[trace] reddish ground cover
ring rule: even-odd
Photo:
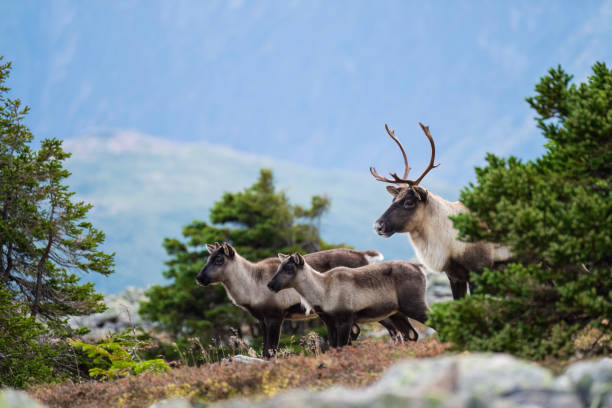
[[[213,401],[236,397],[269,396],[284,390],[295,388],[321,389],[334,385],[361,387],[373,383],[384,370],[401,359],[429,357],[444,353],[448,348],[448,344],[442,344],[433,338],[421,342],[396,345],[367,338],[355,345],[313,356],[295,355],[262,363],[223,362],[194,367],[180,367],[163,374],[147,374],[103,382],[90,381],[78,383],[67,383],[42,387],[31,391],[34,397],[51,407],[144,407],[157,400],[175,397],[184,397],[201,401]]]

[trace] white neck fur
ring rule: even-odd
[[[409,237],[419,261],[434,271],[442,272],[449,260],[456,252],[464,249],[466,243],[457,240],[457,231],[454,227],[452,222],[448,217],[467,210],[460,202],[451,203],[428,191],[427,202],[423,209],[423,222],[419,224],[419,230],[409,231]]]

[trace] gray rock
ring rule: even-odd
[[[29,396],[26,392],[7,388],[8,389],[0,389],[0,408],[45,408],[40,403]]]
[[[379,382],[370,389],[376,394],[392,392],[396,395],[425,400],[431,399],[439,401],[442,406],[494,406],[527,406],[533,403],[537,406],[549,407],[575,406],[579,401],[571,391],[556,384],[553,377],[548,370],[537,365],[502,354],[469,354],[413,361],[408,361],[391,368]]]
[[[74,316],[69,319],[69,324],[74,328],[87,327],[92,331],[83,337],[87,340],[96,340],[104,337],[111,333],[117,333],[134,326],[149,329],[152,325],[150,322],[143,319],[138,315],[139,302],[146,299],[144,288],[128,287],[123,293],[116,295],[106,295],[104,301],[108,308],[105,312],[83,316]]]
[[[431,388],[432,384],[439,388],[453,392],[457,390],[465,391],[471,394],[502,394],[518,388],[535,387],[546,387],[554,384],[554,378],[546,368],[503,354],[476,353],[418,360],[405,362],[392,367],[383,377],[375,387],[408,387],[414,390]]]
[[[345,407],[349,408],[368,407],[492,407],[496,408],[525,407],[561,408],[581,407],[581,401],[571,384],[558,381],[546,368],[502,354],[466,354],[460,355],[402,362],[393,367],[373,386],[360,390],[352,390],[341,387],[319,392],[297,391],[288,392],[266,400],[256,402],[241,400],[232,400],[215,405],[222,408],[265,407],[289,406],[294,407]]]
[[[563,375],[556,379],[559,385],[572,387],[581,399],[585,407],[608,407],[612,408],[612,358],[604,358],[598,360],[577,362],[568,367]]]
[[[224,358],[221,360],[226,361],[230,361],[248,364],[255,362],[262,363],[267,363],[267,361],[262,359],[245,355],[242,355],[238,354],[240,355],[235,355],[229,358]]]
[[[444,273],[435,272],[426,268],[427,283],[426,296],[428,304],[430,304],[441,302],[445,302],[453,299],[449,281],[447,275]]]
[[[148,408],[192,408],[193,406],[188,400],[181,398],[174,398],[176,399],[161,400],[154,403]]]

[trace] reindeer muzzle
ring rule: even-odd
[[[267,286],[270,290],[276,293],[278,293],[280,290],[280,286],[277,281],[272,280],[272,281],[269,282]]]
[[[378,220],[374,225],[374,231],[379,235],[383,237],[389,237],[393,235],[393,232],[387,232],[385,223],[381,220]]]
[[[208,279],[208,276],[202,274],[198,274],[197,278],[196,276],[196,281],[198,285],[203,286],[208,286],[211,282],[209,277]]]

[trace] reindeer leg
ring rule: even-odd
[[[398,329],[394,323],[390,318],[387,318],[380,321],[379,322],[380,324],[386,328],[388,332],[390,337],[395,340],[398,335]]]
[[[458,299],[463,298],[466,296],[467,292],[468,282],[466,281],[460,281],[452,279],[449,279],[454,300]]]
[[[407,339],[410,341],[414,341],[414,342],[418,341],[419,336],[417,331],[411,326],[410,325],[409,331],[407,334]]]
[[[265,317],[265,324],[267,328],[268,334],[267,333],[268,341],[268,349],[272,351],[275,355],[278,348],[278,346],[283,319],[284,318],[275,316]]]
[[[402,307],[400,311],[407,317],[411,318],[421,323],[425,324],[427,320],[427,312],[430,310],[426,303],[423,300],[422,302],[418,302],[408,303],[409,307]],[[418,335],[408,320],[406,318],[406,322],[409,328],[408,331],[412,331],[418,338]],[[412,340],[411,335],[407,339]]]
[[[264,319],[263,321],[260,321],[262,329],[263,339],[262,354],[264,358],[268,358],[270,357],[269,348],[269,331]]]
[[[334,348],[338,347],[337,339],[336,326],[335,320],[333,317],[320,312],[318,312],[318,315],[325,324],[327,328],[328,332],[328,342],[330,346]]]
[[[340,346],[338,342],[337,326],[336,326],[335,322],[329,327],[328,328],[328,340],[330,344],[331,347],[336,348]]]
[[[477,286],[474,282],[468,281],[469,288],[469,292],[471,296],[475,291]]]
[[[338,346],[341,347],[347,345],[351,343],[351,329],[353,325],[354,320],[351,314],[340,316],[336,316],[336,324],[337,330]]]
[[[354,323],[351,329],[351,341],[357,340],[361,331],[360,327],[355,323]]]
[[[418,341],[418,334],[411,324],[406,316],[400,313],[396,313],[389,318],[399,330],[404,341]]]
[[[397,313],[391,317],[395,317],[394,323],[399,327],[403,335],[406,340],[416,341],[418,338],[418,334],[411,324],[408,318],[413,319],[421,323],[425,324],[428,318],[427,313],[429,310],[425,297],[425,287],[413,285],[407,282],[402,288],[400,292],[399,303],[398,308],[400,313]]]

